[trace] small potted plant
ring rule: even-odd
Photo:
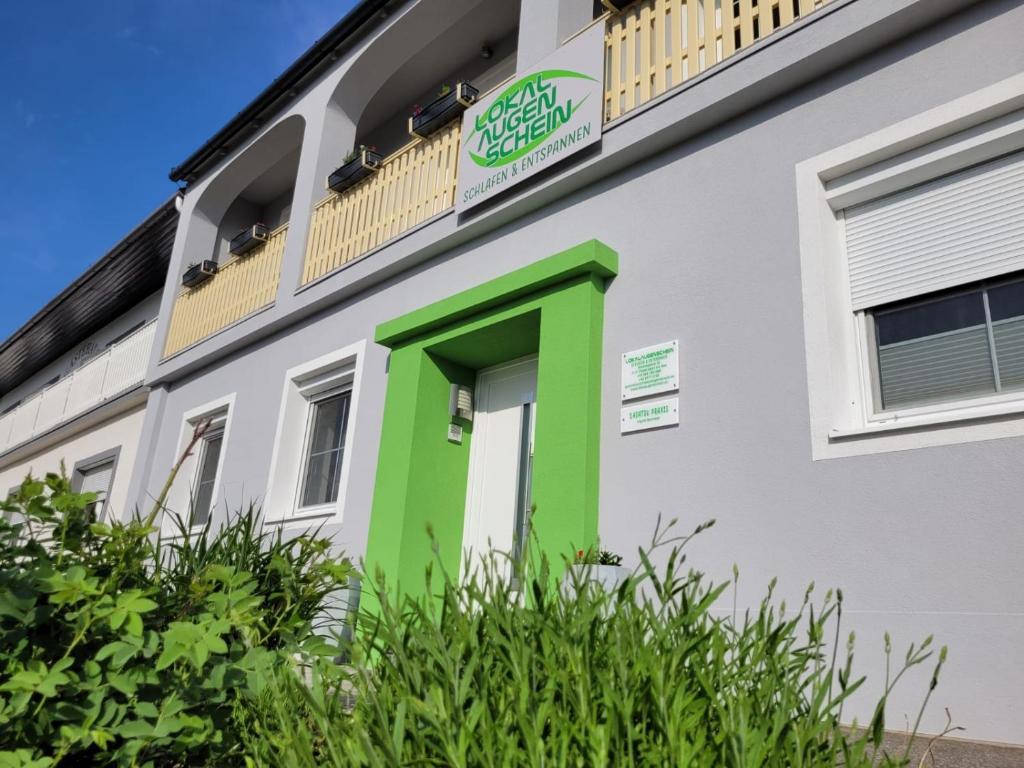
[[[470,106],[475,102],[479,93],[477,89],[468,83],[458,82],[454,89],[446,84],[441,86],[436,98],[423,108],[416,104],[413,108],[413,112],[409,119],[409,134],[421,138],[426,138],[457,118]]]
[[[342,165],[327,178],[327,188],[335,192],[340,193],[352,187],[367,178],[381,168],[383,158],[377,153],[375,146],[360,145],[345,156],[342,161]]]
[[[268,237],[268,229],[266,225],[262,223],[256,223],[244,229],[230,241],[229,249],[232,254],[237,256],[241,256],[250,252],[258,246],[267,241]]]
[[[182,277],[182,286],[189,288],[193,288],[201,284],[215,275],[218,270],[217,262],[212,260],[204,260],[197,263],[191,263],[185,271]]]
[[[599,585],[607,591],[614,591],[629,575],[629,570],[621,565],[623,559],[620,555],[595,547],[586,550],[580,549],[575,554],[574,560],[566,579],[568,585],[594,583]]]

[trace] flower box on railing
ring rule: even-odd
[[[241,256],[246,254],[267,241],[269,235],[267,226],[261,223],[257,223],[244,229],[230,241],[229,248],[232,255]]]
[[[452,89],[441,95],[425,107],[416,111],[409,119],[409,134],[421,138],[427,138],[460,116],[470,106],[475,102],[478,95],[478,90],[469,84],[460,82]]]
[[[379,154],[371,149],[363,147],[352,158],[345,161],[343,165],[333,172],[327,179],[327,188],[337,193],[344,192],[375,173],[381,166],[383,159]]]
[[[189,288],[193,288],[201,284],[215,275],[218,270],[217,262],[210,260],[203,260],[202,262],[190,265],[186,270],[182,277],[182,286]]]

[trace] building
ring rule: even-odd
[[[556,556],[596,541],[631,558],[649,542],[659,517],[719,524],[693,546],[691,563],[724,580],[741,564],[740,603],[756,601],[773,575],[792,605],[812,580],[845,589],[845,626],[858,632],[858,664],[877,687],[884,676],[883,631],[905,644],[931,633],[952,652],[923,729],[941,730],[945,705],[970,739],[1024,744],[1021,466],[1024,459],[1024,256],[1020,227],[1024,169],[1024,7],[1018,0],[707,0],[644,0],[607,15],[589,0],[365,0],[171,175],[187,186],[146,380],[151,390],[129,498],[154,496],[198,423],[213,425],[170,491],[168,507],[202,521],[259,498],[268,525],[296,531],[316,524],[402,589],[422,589],[421,568],[435,556],[425,529],[431,526],[443,564],[457,571],[464,549],[515,549],[528,520],[545,550]],[[893,718],[915,712],[928,680],[924,669],[891,699]],[[407,133],[441,109],[464,117]]]
[[[6,494],[19,486],[27,474],[39,477],[65,468],[75,490],[96,492],[99,518],[122,518],[135,510],[128,493],[147,403],[147,390],[143,383],[156,329],[156,319],[178,220],[174,200],[165,203],[0,345],[0,492]]]

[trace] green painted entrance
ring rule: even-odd
[[[535,425],[532,495],[537,510],[532,522],[538,543],[556,565],[576,547],[588,546],[597,536],[602,331],[605,282],[617,273],[617,254],[598,241],[591,241],[383,324],[377,328],[376,341],[392,349],[366,562],[371,574],[381,568],[390,591],[423,592],[427,563],[438,562],[449,574],[458,575],[461,558],[472,426],[466,428],[462,445],[448,441],[450,384],[474,385],[479,370],[536,353],[537,357],[537,417]],[[433,532],[437,552],[432,549],[428,530]]]

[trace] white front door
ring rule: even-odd
[[[536,403],[537,358],[533,356],[479,372],[476,386],[463,545],[464,555],[470,551],[474,567],[492,551],[517,556],[526,533],[530,503],[530,484]],[[499,553],[499,562],[503,564],[508,561]],[[467,562],[464,556],[462,565],[464,575]]]

